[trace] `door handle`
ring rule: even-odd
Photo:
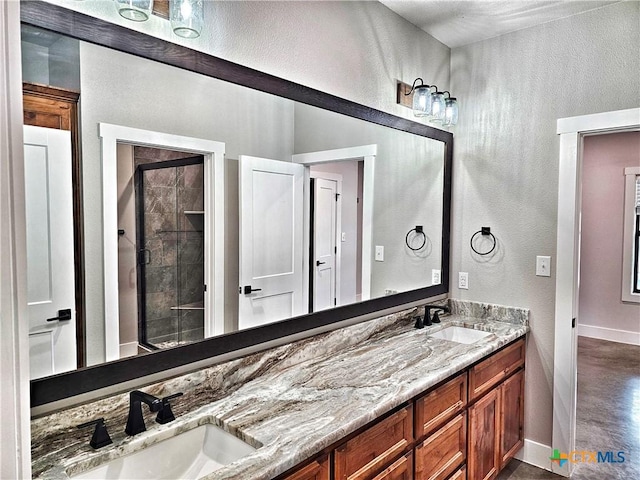
[[[254,289],[249,285],[245,286],[244,285],[243,293],[246,295],[250,294],[253,292],[260,291],[263,289],[259,288]]]
[[[61,309],[63,310],[58,310],[58,316],[56,317],[50,318],[46,320],[47,322],[58,321],[66,321],[71,320],[72,316],[71,309]]]
[[[321,261],[317,260],[316,262],[316,266],[319,266],[326,263],[326,262]]]

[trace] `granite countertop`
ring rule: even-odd
[[[148,423],[149,430],[134,437],[112,434],[115,444],[93,451],[86,444],[72,452],[67,450],[53,467],[34,473],[44,479],[63,478],[93,468],[108,460],[137,451],[149,445],[203,424],[214,423],[233,433],[258,449],[253,453],[210,474],[205,479],[271,479],[312,456],[368,423],[528,332],[527,322],[511,323],[467,316],[465,312],[442,317],[442,324],[415,330],[411,319],[389,324],[363,341],[337,351],[322,354],[293,365],[268,370],[263,374],[256,376],[225,396],[178,416],[175,421],[165,425]],[[432,338],[427,335],[452,324],[471,327],[493,333],[473,344],[463,344]]]

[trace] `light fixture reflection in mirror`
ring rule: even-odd
[[[174,33],[181,37],[190,39],[199,37],[201,33],[204,20],[203,0],[171,0],[170,5],[170,16],[171,26]]]
[[[153,0],[115,0],[115,2],[118,12],[122,17],[132,21],[141,22],[148,20],[153,8]]]

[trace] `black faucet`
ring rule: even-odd
[[[449,313],[450,311],[449,307],[445,306],[433,305],[424,305],[425,311],[424,322],[425,326],[429,326],[433,323],[440,323],[439,315],[438,314],[438,309],[444,312]],[[435,310],[433,316],[429,315],[432,310]]]
[[[424,318],[419,316],[416,318],[416,322],[414,327],[420,329],[426,326],[430,326],[434,323],[440,323],[439,315],[437,311],[435,311],[432,318],[430,311],[435,310],[441,310],[445,312],[449,313],[450,311],[449,307],[445,306],[431,305],[425,305],[424,307],[425,311]]]
[[[145,431],[146,429],[143,416],[141,403],[144,403],[148,405],[151,412],[158,412],[163,408],[163,404],[162,400],[154,396],[138,390],[130,392],[130,405],[126,428],[125,431],[127,435],[132,436]]]

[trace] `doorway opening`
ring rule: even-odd
[[[204,223],[204,157],[177,151],[129,145],[118,145],[118,151],[119,291],[120,347],[122,356],[135,355],[139,350],[154,350],[204,339],[205,306],[204,251],[205,236]]]
[[[553,427],[552,448],[565,452],[573,452],[576,447],[577,378],[577,342],[576,321],[579,317],[580,238],[581,200],[583,157],[583,140],[586,135],[600,135],[613,132],[636,131],[640,130],[640,108],[631,109],[560,119],[557,125],[557,132],[560,138],[558,208],[555,328],[553,394]],[[570,476],[574,466],[571,462],[566,462],[562,467],[556,463],[552,464],[553,471],[566,477]]]
[[[313,312],[360,301],[362,297],[362,248],[363,182],[364,160],[348,160],[331,162],[310,166],[310,189],[309,196],[310,206],[309,311]]]

